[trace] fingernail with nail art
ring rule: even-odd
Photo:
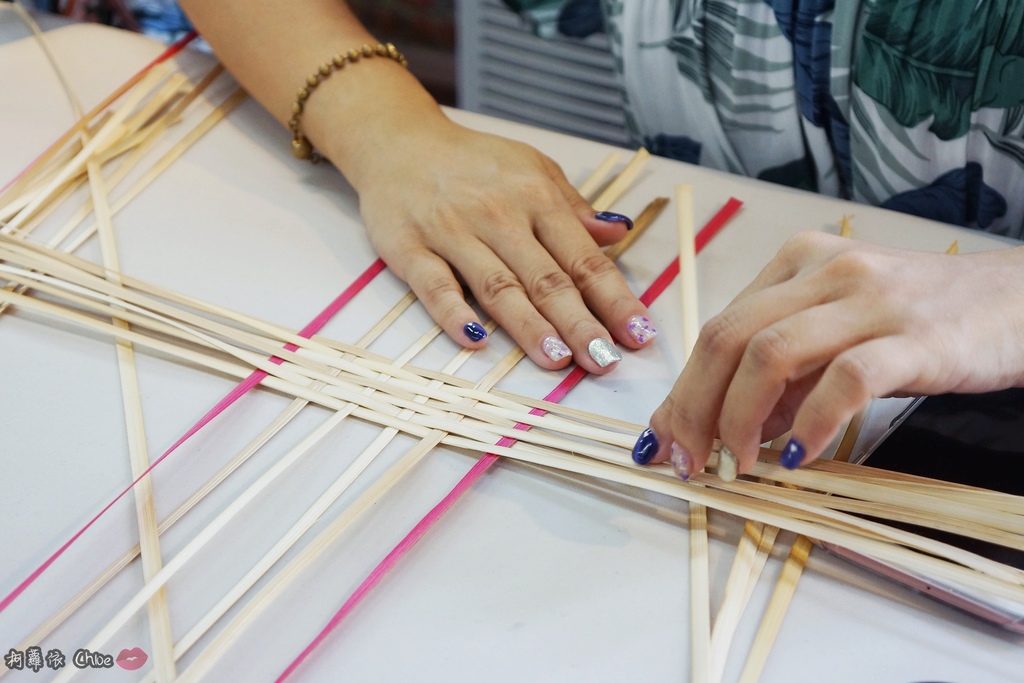
[[[728,482],[734,481],[738,475],[738,462],[734,453],[727,447],[723,445],[720,449],[718,467],[717,469],[719,478],[723,481]]]
[[[656,435],[652,429],[648,428],[642,432],[632,450],[632,457],[635,462],[640,465],[645,465],[649,463],[659,449],[660,445]]]
[[[623,223],[628,231],[633,228],[633,220],[624,215],[612,212],[603,211],[595,214],[595,218],[604,222]]]
[[[648,317],[642,316],[634,316],[628,320],[627,329],[630,335],[639,343],[645,343],[654,338],[657,334],[657,329]]]
[[[568,346],[559,338],[552,336],[547,336],[542,343],[542,347],[545,354],[553,361],[559,361],[572,355],[572,353]]]
[[[479,322],[469,322],[463,326],[463,331],[467,338],[474,342],[480,341],[486,338],[488,334],[485,328]]]
[[[676,443],[673,442],[670,453],[670,461],[674,471],[677,476],[684,481],[688,480],[691,473],[692,461],[688,452]]]
[[[622,356],[608,339],[601,338],[596,338],[589,343],[588,348],[589,355],[599,367],[604,368],[622,360]]]
[[[779,461],[782,466],[791,470],[798,468],[803,461],[806,455],[806,449],[799,441],[794,438],[790,438],[780,455]]]

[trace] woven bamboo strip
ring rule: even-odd
[[[815,487],[813,469],[804,469],[797,472],[789,472],[775,466],[770,466],[766,464],[759,464],[755,467],[762,469],[754,471],[757,475],[790,482],[807,487]],[[856,494],[856,490],[850,488],[851,484],[855,484],[862,490],[866,490],[869,494],[873,486],[858,482],[850,482],[843,478],[827,478],[833,488],[839,489],[848,494]],[[931,509],[941,514],[942,509],[936,509],[932,500],[924,496],[925,509]],[[880,496],[886,493],[884,489],[876,487]],[[958,513],[964,514],[963,510]]]
[[[444,432],[434,431],[419,442],[370,486],[358,499],[351,504],[325,529],[321,532],[258,593],[213,640],[180,677],[176,683],[187,683],[200,680],[240,637],[266,607],[270,604],[319,557],[336,542],[359,517],[385,495],[427,455],[444,440]],[[518,363],[517,354],[510,353],[478,383],[477,387],[485,390],[492,386]]]
[[[512,365],[514,365],[513,363]],[[511,367],[510,365],[509,367]],[[518,358],[517,357],[517,359],[518,359]]]
[[[240,467],[294,418],[309,402],[302,399],[295,399],[277,417],[206,482],[159,523],[158,530],[160,535],[170,528]],[[141,546],[137,545],[119,558],[52,616],[25,638],[19,649],[23,650],[31,645],[42,641],[139,555]],[[372,343],[410,306],[414,299],[410,293],[397,302],[387,314],[370,330],[356,342],[357,346],[365,347]]]

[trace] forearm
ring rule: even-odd
[[[292,117],[292,105],[307,76],[334,55],[376,41],[341,0],[181,0],[182,6],[229,70],[250,93],[283,125]],[[302,130],[314,146],[333,161],[358,189],[372,176],[373,168],[385,147],[396,150],[399,136],[415,127],[448,123],[434,100],[409,72],[391,59],[373,58],[347,67],[321,82],[307,102],[301,119]]]

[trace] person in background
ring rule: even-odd
[[[603,3],[603,17],[593,21],[594,2],[572,2],[556,16],[571,11],[607,28],[621,67],[632,131],[656,153],[1020,238],[1024,222],[1024,4],[1011,0],[878,0],[834,5],[826,0],[633,0]],[[459,280],[542,368],[561,368],[572,358],[589,372],[607,373],[621,357],[612,342],[640,349],[656,334],[648,313],[598,247],[619,240],[631,224],[626,216],[594,213],[551,160],[528,146],[465,129],[450,121],[392,51],[331,67],[331,57],[376,42],[339,0],[183,0],[184,9],[235,77],[292,133],[300,156],[316,150],[340,169],[357,191],[368,236],[389,267],[408,283],[449,336],[472,349],[485,342],[482,328],[464,298]],[[875,396],[987,390],[1024,385],[1024,247],[956,257],[892,250],[820,234],[804,234],[792,239],[745,290],[703,329],[693,355],[633,452],[638,464],[670,460],[682,478],[704,467],[716,434],[738,459],[740,473],[752,467],[760,442],[793,428],[781,462],[791,468],[819,455],[848,418]]]

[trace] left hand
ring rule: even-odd
[[[793,428],[787,465],[795,466],[821,455],[843,425],[874,397],[984,391],[1024,385],[1024,247],[956,256],[889,249],[821,233],[805,233],[792,238],[752,283],[726,309],[703,327],[692,355],[670,393],[649,421],[657,441],[650,462],[667,461],[673,441],[693,473],[705,467],[716,434],[737,457],[741,474],[753,467],[761,443]]]

